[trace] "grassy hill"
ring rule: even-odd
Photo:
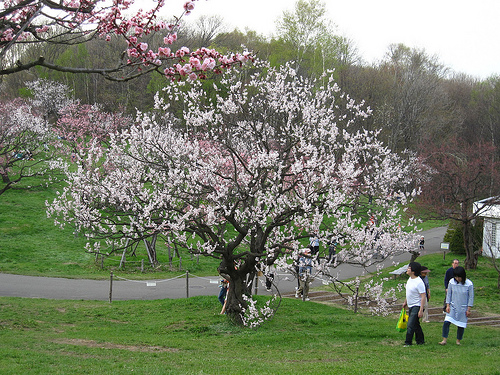
[[[215,297],[195,297],[185,300],[129,301],[112,303],[91,301],[58,301],[9,298],[0,298],[0,369],[2,374],[205,374],[442,374],[500,374],[498,365],[500,328],[467,327],[461,347],[454,345],[440,346],[441,323],[428,323],[423,326],[426,342],[424,346],[403,347],[404,334],[396,331],[396,316],[386,318],[352,313],[343,309],[311,302],[285,299],[275,317],[256,330],[236,327],[230,324],[224,316],[219,315],[220,305]]]
[[[85,239],[81,236],[75,236],[71,228],[60,229],[54,225],[54,220],[47,218],[45,209],[47,201],[51,202],[56,195],[58,185],[50,188],[38,188],[27,190],[11,190],[0,196],[0,272],[39,276],[48,276],[74,278],[109,278],[109,269],[117,269],[120,259],[119,255],[105,259],[103,263],[93,255],[85,252]],[[167,277],[173,273],[178,274],[181,267],[183,271],[187,269],[201,276],[216,274],[218,263],[215,259],[203,257],[197,258],[185,252],[180,254],[182,259],[175,258],[170,267],[166,245],[158,244],[158,257],[162,266],[154,270],[149,267],[146,251],[139,246],[136,257],[128,257],[124,271],[131,275],[135,273],[137,278],[147,278],[149,272],[155,272],[155,276],[160,278]],[[145,273],[140,272],[141,260],[145,263]]]

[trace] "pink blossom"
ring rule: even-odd
[[[212,58],[206,58],[203,63],[201,67],[201,69],[205,71],[208,70],[212,70],[215,66],[215,60]]]
[[[49,30],[49,27],[46,25],[42,26],[41,28],[37,28],[36,31],[36,32],[41,33],[45,32]]]
[[[124,39],[128,44],[126,65],[137,64],[143,65],[134,67],[134,71],[140,70],[146,72],[151,70],[151,64],[159,65],[161,60],[169,60],[176,57],[183,65],[189,57],[189,67],[184,67],[180,70],[175,69],[167,71],[168,77],[188,76],[193,80],[193,70],[197,71],[197,78],[202,79],[207,76],[198,72],[214,71],[218,73],[234,64],[240,63],[248,59],[243,55],[237,58],[233,56],[223,58],[221,54],[213,49],[201,48],[191,53],[189,49],[185,47],[176,50],[164,47],[178,41],[177,32],[180,26],[183,15],[191,12],[195,7],[195,0],[183,1],[184,12],[171,23],[159,20],[160,10],[165,4],[165,0],[156,0],[156,5],[145,11],[141,9],[132,13],[129,9],[132,4],[137,4],[139,0],[116,0],[112,1],[96,0],[69,0],[45,2],[26,2],[18,0],[5,0],[6,10],[0,18],[0,23],[7,25],[0,32],[0,50],[4,55],[3,48],[9,48],[19,42],[33,43],[35,39],[40,42],[49,37],[42,34],[50,31],[50,37],[68,33],[69,37],[73,33],[82,38],[81,31],[90,39],[94,34],[108,41],[114,40],[114,36],[118,36]],[[42,22],[38,22],[36,9],[30,4],[43,3],[44,9],[40,14],[57,9],[61,13],[54,15],[54,24],[59,24],[64,31],[60,32]],[[148,44],[143,38],[161,30],[167,30],[168,35],[164,36],[162,46]],[[120,80],[132,77],[134,73],[127,73],[123,70],[109,73],[110,68],[103,68],[108,78]],[[95,67],[96,71],[102,71],[101,67]],[[28,25],[38,25],[33,29]],[[7,65],[15,64],[10,61]],[[24,69],[30,64],[26,63]]]
[[[177,51],[176,54],[177,57],[183,57],[188,54],[189,54],[190,51],[189,48],[185,47],[183,47]]]
[[[133,48],[132,49],[128,49],[127,52],[128,56],[131,57],[137,58],[139,55],[138,51],[136,50],[138,49]]]
[[[159,47],[158,49],[158,53],[160,57],[169,57],[171,56],[171,52],[170,48],[166,47]]]
[[[197,70],[201,70],[202,68],[201,64],[199,59],[195,57],[191,57],[189,61],[193,68]]]
[[[174,43],[177,39],[177,34],[175,33],[171,34],[170,34],[164,38],[164,44],[170,45]]]
[[[195,6],[194,2],[190,1],[189,1],[184,4],[184,8],[187,14],[188,14],[193,10]]]

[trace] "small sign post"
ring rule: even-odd
[[[441,244],[441,248],[443,251],[443,260],[445,260],[445,255],[447,250],[449,250],[449,242],[442,242]]]

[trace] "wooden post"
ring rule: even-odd
[[[359,288],[359,284],[356,288],[355,296],[355,300],[354,313],[357,313],[358,311],[358,304]]]
[[[152,246],[145,238],[143,241],[145,245],[149,261],[152,267],[154,266],[154,264],[152,256]]]
[[[144,271],[144,259],[141,259],[141,273],[145,272]]]
[[[126,243],[125,246],[124,250],[121,257],[119,268],[122,269],[123,265],[125,264],[126,258],[126,252],[128,248],[130,239],[128,238]]]
[[[186,298],[189,298],[189,272],[190,271],[186,270]]]
[[[113,302],[112,301],[112,293],[113,277],[113,271],[111,271],[110,274],[110,281],[109,298],[109,303]]]

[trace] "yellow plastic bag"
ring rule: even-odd
[[[400,314],[400,316],[398,320],[396,328],[399,332],[403,332],[407,330],[408,315],[405,310],[404,308],[403,308]]]

